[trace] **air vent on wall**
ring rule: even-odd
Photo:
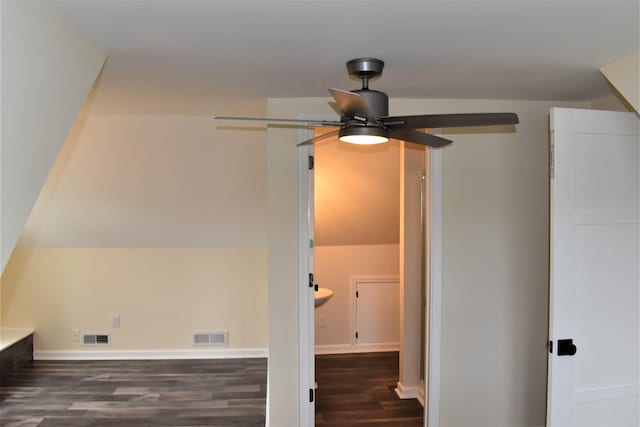
[[[228,331],[206,331],[202,332],[193,332],[193,345],[198,346],[224,346],[228,345]]]
[[[82,341],[83,345],[110,345],[110,334],[82,334]]]

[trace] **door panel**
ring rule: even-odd
[[[576,238],[576,272],[575,325],[574,340],[579,347],[579,357],[575,357],[575,391],[592,390],[637,382],[638,374],[638,286],[631,281],[638,280],[638,224],[617,225],[593,225],[577,227]]]
[[[576,154],[576,213],[597,213],[638,214],[638,197],[637,186],[629,185],[637,176],[639,156],[637,139],[631,136],[577,134],[575,150]]]
[[[556,427],[579,426],[638,426],[639,330],[640,265],[639,236],[639,156],[638,119],[635,114],[584,110],[552,109],[551,114],[551,139],[554,169],[551,175],[551,234],[549,338],[553,343],[553,350],[549,355],[547,424]],[[576,356],[558,356],[557,340],[572,338],[577,348]]]

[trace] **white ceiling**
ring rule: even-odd
[[[490,1],[292,1],[74,1],[58,0],[62,10],[107,51],[109,57],[100,85],[112,98],[156,96],[160,93],[183,100],[207,97],[305,97],[328,96],[327,87],[357,88],[358,82],[348,80],[344,62],[355,57],[374,56],[386,61],[385,75],[371,86],[397,98],[469,98],[584,100],[607,94],[610,89],[598,69],[639,50],[639,4],[638,0],[616,1],[536,1],[514,0]]]

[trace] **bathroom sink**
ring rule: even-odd
[[[315,307],[317,307],[327,301],[327,300],[332,297],[334,292],[332,290],[325,288],[320,287],[314,294],[314,303]]]

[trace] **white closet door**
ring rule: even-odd
[[[399,281],[363,281],[356,283],[356,329],[357,335],[354,342],[358,344],[369,343],[399,343]]]
[[[640,260],[639,243],[639,122],[636,114],[586,110],[552,109],[551,114],[552,149],[551,208],[550,317],[549,322],[551,349],[549,356],[547,425],[554,427],[583,426],[635,427],[639,425],[639,307]]]

